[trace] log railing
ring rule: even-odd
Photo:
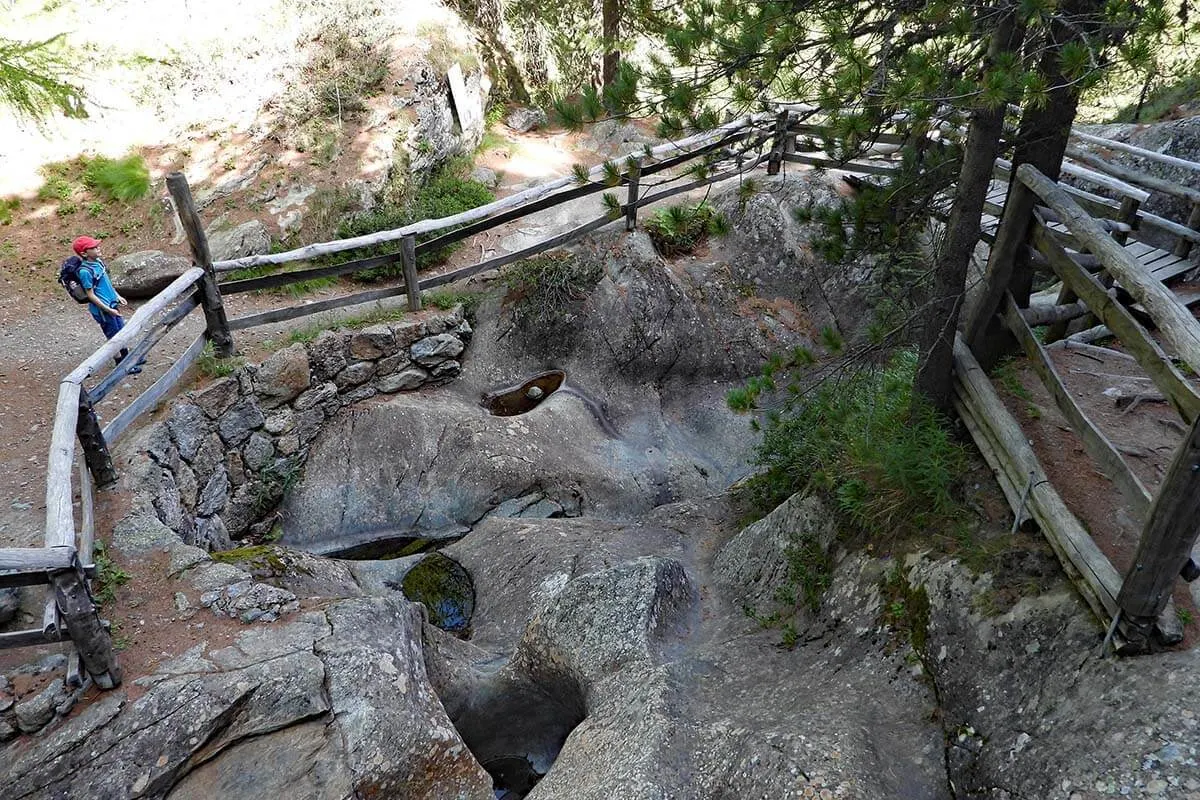
[[[1025,225],[1011,209],[1036,208],[1029,242],[1043,263],[1063,282],[1058,306],[1021,309],[1007,293],[999,315],[1090,457],[1117,488],[1134,518],[1144,522],[1137,554],[1123,578],[1053,492],[1019,428],[1003,408],[965,345],[956,348],[957,403],[975,438],[988,446],[985,454],[1011,498],[1026,474],[1031,488],[1024,499],[1071,576],[1096,613],[1118,636],[1122,652],[1145,652],[1154,638],[1169,644],[1180,640],[1183,632],[1170,603],[1170,589],[1185,567],[1200,530],[1200,392],[1177,366],[1175,360],[1200,373],[1200,324],[1177,298],[1116,238],[1125,232],[1103,224],[1085,211],[1072,192],[1026,164],[1019,166],[996,241]],[[1079,315],[1081,308],[1095,315],[1115,334],[1191,430],[1176,455],[1170,472],[1154,497],[1138,479],[1122,455],[1076,403],[1031,328],[1032,324],[1059,323]],[[1052,218],[1087,259],[1068,252],[1046,218]],[[1028,193],[1034,202],[1011,203],[1012,193]],[[1127,173],[1111,176],[1125,187],[1136,177]],[[1106,277],[1102,280],[1084,265],[1094,263]],[[1157,338],[1142,324],[1143,318],[1157,330]],[[1141,318],[1127,306],[1137,305]]]
[[[901,133],[880,132],[861,157],[848,162],[796,145],[799,137],[818,138],[822,129],[785,113],[751,116],[684,140],[646,149],[589,170],[586,175],[564,177],[452,217],[420,221],[401,228],[338,241],[311,244],[288,252],[213,262],[186,180],[176,172],[166,181],[184,226],[195,265],[134,313],[123,330],[61,380],[47,471],[45,547],[0,549],[0,586],[50,584],[41,629],[0,634],[0,649],[69,639],[74,647],[67,675],[78,679],[84,669],[101,688],[119,685],[121,675],[109,636],[92,600],[95,488],[116,480],[108,449],[140,417],[166,398],[209,344],[219,358],[232,354],[234,331],[406,294],[410,310],[420,309],[422,292],[556,248],[619,220],[633,230],[639,209],[686,191],[745,174],[765,164],[772,173],[788,162],[873,174],[891,173],[888,157],[905,141]],[[1129,226],[1103,227],[1079,208],[1076,199],[1107,215],[1140,203],[1146,193],[1121,175],[1075,172],[1119,194],[1118,202],[1070,188],[1059,188],[1022,166],[1014,190],[1035,192],[1042,202],[1039,208],[1089,248],[1173,338],[1169,339],[1193,369],[1200,365],[1200,336],[1139,271],[1108,233],[1127,234]],[[417,257],[535,212],[624,186],[624,203],[612,199],[608,213],[536,244],[444,274],[418,278]],[[1131,342],[1133,350],[1187,421],[1200,419],[1200,396],[1148,336],[1136,337],[1139,325],[1042,227],[1036,228],[1033,243],[1088,308]],[[1109,442],[1073,406],[1039,347],[1035,351],[1022,313],[1010,304],[1003,313],[1027,352],[1040,354],[1039,370],[1067,415],[1082,431],[1089,451],[1111,472],[1132,505],[1150,515],[1155,533],[1144,540],[1160,542],[1176,517],[1192,508],[1176,486],[1169,501],[1149,497]],[[399,263],[404,283],[311,303],[274,309],[228,320],[223,295],[276,287],[314,278],[337,276]],[[1116,573],[1078,529],[1057,538],[1055,546],[1098,614],[1116,616],[1123,610],[1143,627],[1151,608],[1144,599],[1160,582],[1118,606]],[[206,328],[162,376],[102,428],[94,406],[104,400],[135,364],[197,308],[203,312]],[[1010,455],[997,474],[1021,521],[1030,515],[1048,529],[1070,515],[1041,480],[1031,454]],[[993,403],[972,375],[968,352],[960,346],[956,356],[960,372],[959,407],[990,461],[1011,450],[1018,436],[991,421]],[[301,262],[394,241],[394,253],[219,283],[218,275],[245,268]],[[672,175],[667,172],[704,157],[718,169]],[[105,375],[100,368],[125,347],[131,355]],[[81,503],[80,525],[76,529],[72,503],[77,490]],[[1168,639],[1174,632],[1158,608],[1159,629]],[[77,464],[79,481],[71,481]]]
[[[208,345],[219,358],[233,354],[233,331],[405,294],[411,311],[421,307],[421,292],[558,247],[621,219],[632,229],[639,209],[680,193],[747,173],[768,159],[762,148],[771,138],[774,115],[759,114],[689,138],[634,153],[621,160],[591,169],[584,178],[566,177],[449,218],[423,220],[400,229],[304,247],[289,252],[214,263],[184,175],[173,172],[166,181],[188,238],[194,265],[130,317],[124,328],[60,381],[47,469],[45,539],[42,548],[0,548],[0,587],[49,584],[41,628],[0,634],[0,649],[65,641],[72,643],[67,676],[78,685],[84,670],[102,689],[119,685],[122,676],[106,625],[101,621],[89,587],[94,576],[95,490],[117,480],[109,449],[140,416],[153,409],[174,390]],[[530,214],[620,186],[627,186],[625,201],[602,216],[519,251],[498,256],[449,273],[418,279],[417,256]],[[405,282],[398,286],[363,291],[328,300],[272,310],[227,320],[223,295],[285,285],[314,278],[342,275],[396,263],[401,264]],[[203,311],[206,327],[169,369],[102,428],[95,409],[129,373],[134,365],[195,311]],[[302,261],[387,242],[397,243],[396,253],[253,278],[218,283],[218,274],[246,267]],[[669,170],[707,156],[723,168],[690,180],[690,174],[668,175]],[[130,354],[113,369],[102,368],[124,348]],[[77,529],[72,504],[78,495],[81,511]],[[417,242],[418,236],[439,232],[438,238]]]

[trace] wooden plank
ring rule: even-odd
[[[1200,534],[1200,418],[1198,418],[1176,452],[1146,521],[1135,557],[1126,575],[1118,597],[1118,602],[1127,623],[1125,634],[1133,646],[1148,646],[1150,626],[1162,612]]]
[[[1154,252],[1157,249],[1152,245],[1136,240],[1126,244],[1125,249],[1137,259],[1146,254]]]
[[[1088,418],[1067,389],[1064,382],[1009,295],[1006,300],[1004,321],[1028,357],[1030,366],[1040,378],[1059,410],[1081,440],[1087,453],[1119,490],[1138,521],[1145,520],[1152,497],[1113,444]]]
[[[1140,203],[1149,199],[1150,193],[1145,190],[1120,180],[1109,175],[1074,164],[1068,161],[1064,161],[1061,166],[1062,173],[1069,176],[1096,184],[1114,193],[1119,197],[1129,198]]]
[[[60,635],[47,639],[41,628],[11,632],[0,633],[0,650],[42,645],[62,641],[69,638],[69,633],[64,629],[59,631]]]
[[[564,203],[605,191],[612,188],[602,183],[590,183],[577,186],[516,208],[458,228],[426,241],[419,242],[415,248],[418,255],[435,252],[453,243],[467,239],[477,234],[540,211],[555,207]]]
[[[686,183],[643,196],[636,204],[638,208],[648,206],[665,199],[703,186],[724,181],[753,170],[767,160],[768,156],[763,155],[739,167]]]
[[[1129,311],[1108,294],[1104,286],[1085,270],[1071,260],[1064,250],[1041,228],[1037,227],[1034,232],[1034,243],[1066,286],[1070,287],[1123,343],[1183,418],[1189,422],[1200,416],[1200,395],[1179,371],[1158,345],[1136,321]]]
[[[71,568],[76,562],[76,551],[74,546],[57,546],[41,548],[0,548],[0,571],[44,572]],[[46,579],[43,574],[41,579],[32,583],[45,583]],[[32,585],[27,582],[19,585]]]
[[[223,282],[219,284],[221,292],[225,295],[279,287],[303,281],[328,277],[333,277],[386,266],[396,263],[400,260],[400,253],[395,253],[354,260],[335,265],[279,273],[252,278]]]
[[[1194,372],[1200,373],[1200,324],[1159,281],[1152,276],[1122,247],[1111,239],[1097,224],[1054,183],[1028,164],[1022,164],[1017,171],[1018,177],[1059,214],[1082,244],[1100,258],[1109,274],[1144,307],[1155,323],[1164,339]]]
[[[1194,162],[1160,153],[1113,140],[1073,130],[1070,137],[1083,141],[1099,145],[1108,149],[1124,152],[1163,164],[1177,167],[1200,173],[1200,163]]]
[[[1200,231],[1200,202],[1193,202],[1191,208],[1188,219],[1185,225],[1189,230]],[[1190,254],[1194,241],[1181,236],[1173,251],[1176,256],[1185,257]]]
[[[169,305],[192,288],[195,283],[203,277],[204,271],[194,266],[182,274],[162,291],[136,311],[118,334],[108,341],[65,377],[64,381],[80,384],[108,360],[117,355],[121,349],[135,346],[139,337],[151,327],[155,318]]]
[[[87,466],[98,485],[107,486],[116,482],[117,477],[107,443],[103,436],[99,426],[99,421],[87,392],[81,386],[77,411],[76,434],[82,448]]]
[[[71,474],[73,468],[80,385],[65,380],[60,386],[51,436],[51,441],[47,464],[45,545],[49,547],[75,547],[75,539]]]
[[[1120,576],[1052,486],[1019,425],[1000,401],[986,375],[959,337],[954,347],[954,363],[962,402],[973,405],[976,418],[991,428],[1011,475],[1032,476],[1028,500],[1030,510],[1075,585],[1100,620],[1107,625],[1116,613],[1116,595],[1120,585]]]
[[[407,294],[407,288],[403,283],[398,286],[369,290],[327,300],[302,304],[240,317],[230,320],[231,330],[235,331],[266,324],[296,319],[322,312],[399,296]]]
[[[623,214],[615,217],[607,214],[571,230],[542,241],[524,249],[500,256],[451,272],[425,279],[419,283],[422,291],[469,277],[484,271],[495,269],[556,248],[623,218]]]
[[[207,342],[206,334],[201,334],[176,361],[172,367],[107,425],[103,432],[105,440],[111,444],[116,442],[132,422],[144,413],[150,410],[175,387],[183,376],[203,351]]]
[[[100,403],[138,363],[145,356],[152,350],[154,346],[183,321],[189,313],[199,306],[199,299],[194,296],[184,300],[181,304],[164,316],[157,327],[151,330],[135,347],[131,348],[130,353],[122,362],[97,383],[95,387],[87,392],[93,404]]]
[[[1176,236],[1182,241],[1193,243],[1200,243],[1200,232],[1187,226],[1148,212],[1139,212],[1138,218],[1141,225],[1158,229]]]
[[[282,253],[253,256],[218,262],[213,266],[220,271],[270,264],[282,264],[397,240],[407,235],[418,235],[467,224],[528,203],[547,196],[565,187],[574,185],[577,179],[573,176],[565,176],[491,203],[453,216],[431,220],[425,220],[400,228],[332,242],[309,245]],[[715,129],[703,132],[679,141],[668,142],[651,149],[649,156],[655,159],[674,156],[685,160],[705,152],[705,148],[717,147],[722,142],[741,137],[747,128],[756,128],[775,119],[774,113],[759,113],[730,122]],[[602,164],[588,171],[589,180],[601,178],[605,172]],[[629,155],[642,158],[647,155],[644,150],[638,150],[613,160],[620,163]],[[657,165],[644,167],[643,175],[664,167]]]
[[[95,503],[94,488],[90,472],[87,467],[85,462],[80,461],[78,470],[79,480],[79,489],[81,509],[78,542],[78,557],[80,562],[86,570],[94,566],[95,519]]]
[[[401,261],[407,290],[408,310],[413,313],[422,309],[421,293],[417,271],[417,258],[415,248],[415,237],[409,236],[401,240]]]
[[[1017,486],[997,451],[997,446],[990,433],[990,429],[979,423],[974,414],[974,406],[965,404],[959,395],[965,391],[956,380],[956,390],[952,400],[955,410],[982,456],[991,469],[1014,514],[1016,529],[1025,529],[1032,520],[1025,494],[1025,484]]]
[[[1186,186],[1107,161],[1098,155],[1074,146],[1069,146],[1065,153],[1071,159],[1085,163],[1098,170],[1129,183],[1191,202],[1200,202],[1200,190]]]
[[[824,169],[832,169],[857,174],[868,174],[888,176],[894,173],[897,168],[893,165],[886,165],[860,161],[853,161],[843,162],[823,156],[800,154],[783,154],[782,160],[792,163],[804,164]]]

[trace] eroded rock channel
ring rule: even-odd
[[[795,495],[757,523],[743,526],[729,488],[750,471],[747,421],[727,410],[725,394],[777,349],[802,344],[826,324],[852,335],[864,292],[844,269],[823,269],[790,210],[831,199],[826,183],[780,175],[747,201],[733,188],[713,201],[739,222],[706,262],[665,263],[642,234],[606,234],[572,251],[600,274],[562,321],[522,329],[499,287],[488,288],[472,324],[456,309],[318,337],[184,397],[124,451],[122,477],[135,500],[111,537],[121,556],[162,565],[194,645],[136,678],[136,692],[106,694],[2,756],[0,779],[6,797],[247,797],[529,800],[1048,797],[1081,786],[1118,786],[1140,768],[1097,737],[1114,715],[1133,722],[1120,752],[1151,753],[1165,776],[1187,733],[1164,722],[1197,694],[1190,652],[1150,666],[1170,694],[1133,696],[1134,673],[1078,660],[1100,634],[1076,596],[1057,589],[996,617],[982,617],[972,599],[988,585],[955,562],[916,555],[899,564],[838,549],[832,513],[818,498]],[[779,611],[797,536],[827,547],[837,566],[816,610],[790,603],[787,633],[762,621]],[[883,620],[899,605],[911,607],[921,644]],[[227,639],[205,638],[220,624],[238,628]],[[1100,746],[1109,761],[1085,757]]]

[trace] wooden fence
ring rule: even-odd
[[[1028,164],[1018,167],[995,245],[1021,238],[1025,225],[1012,210],[1034,208],[1029,242],[1042,262],[1063,282],[1055,306],[1021,309],[1006,291],[1000,313],[1005,327],[1016,340],[1062,414],[1098,467],[1111,479],[1134,517],[1145,521],[1136,556],[1123,578],[1064,504],[1042,470],[1017,422],[1009,414],[966,345],[961,340],[955,347],[956,405],[1015,508],[1027,508],[1042,528],[1068,572],[1097,615],[1109,624],[1122,652],[1145,652],[1153,640],[1171,644],[1182,639],[1182,627],[1169,600],[1172,586],[1185,567],[1200,529],[1200,394],[1142,323],[1154,326],[1165,344],[1184,365],[1200,373],[1200,324],[1153,270],[1123,243],[1123,235],[1151,217],[1122,201],[1128,224],[1117,228],[1091,216],[1064,187],[1050,180]],[[1117,449],[1076,403],[1030,325],[1061,322],[1092,313],[1117,336],[1190,428],[1156,496],[1152,497]],[[1197,233],[1172,223],[1157,227],[1180,236],[1180,241],[1195,241]],[[1127,198],[1138,196],[1124,185],[1109,185]],[[1091,274],[1089,267],[1100,270],[1104,277]]]
[[[95,489],[117,479],[108,450],[140,416],[153,409],[176,387],[208,344],[220,358],[233,354],[235,331],[406,294],[411,310],[421,308],[421,292],[545,252],[621,220],[632,231],[639,209],[693,189],[746,174],[765,164],[770,175],[789,162],[872,175],[887,175],[896,169],[891,157],[905,141],[899,132],[882,132],[860,158],[840,162],[806,143],[821,136],[821,128],[787,111],[756,115],[689,138],[636,152],[591,169],[585,176],[567,176],[453,217],[422,221],[394,230],[302,247],[288,252],[213,262],[186,180],[177,172],[166,180],[187,235],[194,265],[133,315],[123,330],[63,379],[55,415],[47,470],[45,547],[0,549],[0,586],[49,584],[42,628],[0,635],[0,649],[69,639],[73,646],[68,678],[77,683],[85,670],[101,688],[120,684],[121,674],[108,632],[92,600]],[[1200,450],[1195,424],[1158,496],[1152,499],[1113,447],[1072,402],[1028,326],[1032,311],[1017,308],[1008,299],[1001,312],[1090,452],[1147,520],[1137,564],[1124,583],[1044,479],[1034,456],[964,345],[957,346],[958,407],[1021,519],[1029,513],[1042,526],[1086,598],[1102,618],[1127,621],[1126,638],[1133,643],[1154,624],[1168,642],[1179,635],[1162,595],[1180,567],[1176,563],[1187,538],[1178,532],[1200,513],[1196,455]],[[1200,397],[1139,323],[1084,267],[1100,265],[1131,294],[1189,366],[1200,371],[1200,332],[1184,308],[1110,234],[1121,237],[1138,225],[1154,225],[1179,237],[1176,254],[1200,240],[1196,191],[1123,173],[1098,157],[1079,155],[1088,166],[1071,167],[1067,173],[1117,193],[1118,201],[1056,185],[1023,165],[1012,188],[1024,213],[1038,213],[1032,243],[1064,282],[1056,319],[1092,312],[1122,338],[1187,422],[1200,420]],[[540,211],[622,187],[625,198],[611,197],[607,213],[532,246],[444,274],[418,278],[417,261],[420,255]],[[228,319],[222,300],[227,295],[362,271],[400,264],[404,283]],[[137,362],[197,308],[205,315],[205,329],[165,373],[101,429],[95,409]],[[221,276],[248,267],[287,265],[395,242],[396,252],[248,278],[219,280]],[[1139,210],[1150,190],[1171,192],[1194,203],[1187,226]],[[1020,245],[1011,196],[1003,220],[990,240],[1014,251]],[[84,387],[122,347],[131,355],[88,388]],[[1085,244],[1092,254],[1068,253],[1062,244]],[[1090,217],[1078,204],[1114,219],[1106,223]],[[72,504],[77,491],[82,509],[77,529]],[[998,177],[1011,178],[1011,166],[999,162]],[[701,169],[674,170],[702,158]]]
[[[691,190],[748,173],[784,151],[784,138],[776,129],[777,115],[759,114],[689,138],[637,152],[589,171],[585,177],[568,176],[452,217],[421,221],[400,229],[303,247],[289,252],[214,263],[185,177],[175,172],[166,181],[187,236],[194,266],[140,308],[119,332],[62,380],[54,420],[47,473],[45,539],[42,548],[0,548],[0,587],[49,584],[42,628],[0,634],[0,649],[65,641],[72,642],[67,678],[78,686],[85,671],[102,689],[119,685],[122,676],[106,625],[100,618],[88,585],[95,574],[95,490],[117,480],[109,450],[139,417],[155,408],[178,384],[209,344],[218,357],[233,355],[235,331],[406,294],[410,310],[420,309],[422,292],[556,248],[620,220],[632,230],[641,208]],[[617,201],[608,212],[574,228],[523,249],[444,274],[418,278],[417,257],[524,216],[620,187],[625,188],[624,202]],[[400,264],[405,281],[397,286],[362,291],[323,301],[284,307],[228,320],[222,297],[235,293],[276,287],[320,277],[344,275],[393,264]],[[95,408],[165,336],[199,308],[205,317],[205,329],[161,377],[101,428]],[[397,244],[395,253],[220,283],[219,276],[242,268],[304,261],[391,242]],[[673,175],[674,169],[704,158],[704,170]],[[105,374],[101,368],[125,347],[130,355]],[[82,508],[77,528],[72,505],[77,494]],[[99,375],[89,389],[84,383]],[[83,458],[76,459],[76,441]],[[71,479],[78,463],[78,481]]]

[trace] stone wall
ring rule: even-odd
[[[229,548],[235,539],[269,533],[276,520],[274,508],[302,470],[310,447],[327,420],[343,408],[376,395],[393,393],[453,379],[461,369],[459,360],[473,332],[460,307],[447,311],[430,310],[398,321],[351,330],[328,330],[306,343],[296,343],[276,352],[260,364],[243,366],[233,374],[177,398],[167,419],[148,427],[136,445],[131,467],[123,470],[133,489],[135,510],[150,511],[188,543],[211,551]]]

